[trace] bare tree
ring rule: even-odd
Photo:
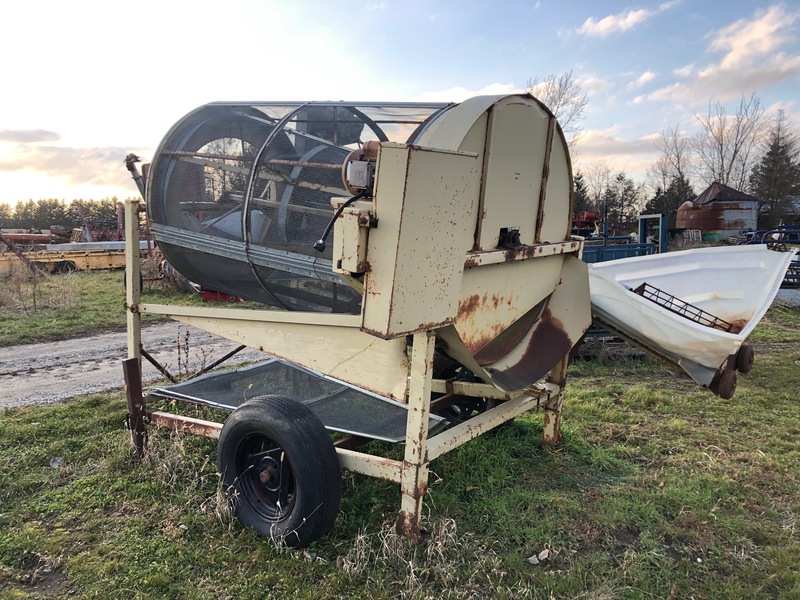
[[[555,115],[567,139],[571,151],[583,130],[580,122],[584,117],[584,112],[588,103],[588,98],[574,78],[572,70],[558,76],[551,74],[541,81],[538,77],[528,80],[527,90],[545,104]]]
[[[661,132],[661,136],[656,142],[656,147],[661,153],[664,163],[663,167],[667,169],[670,182],[673,177],[677,177],[688,181],[692,162],[692,150],[691,139],[686,135],[681,133],[679,124],[674,126],[670,126]]]
[[[583,166],[581,170],[591,204],[598,210],[602,210],[602,199],[610,186],[611,180],[611,170],[607,161],[596,161]]]
[[[728,116],[726,107],[718,100],[714,105],[710,103],[706,115],[695,115],[701,129],[692,140],[692,146],[698,156],[699,177],[709,184],[715,180],[742,191],[747,183],[747,178],[758,158],[757,150],[764,133],[765,126],[764,111],[759,98],[754,93],[748,98],[742,96],[736,113]]]
[[[667,158],[660,156],[653,164],[648,167],[646,180],[649,187],[654,194],[664,191],[669,185],[673,176],[673,171]]]

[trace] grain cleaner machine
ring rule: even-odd
[[[142,453],[148,423],[219,438],[218,467],[240,521],[267,536],[303,547],[326,532],[336,517],[341,497],[341,468],[395,482],[402,492],[398,529],[403,535],[422,538],[421,513],[431,460],[535,407],[544,410],[543,443],[557,443],[567,356],[591,324],[587,267],[580,259],[583,238],[570,237],[572,173],[565,138],[553,114],[531,95],[479,96],[458,104],[314,102],[210,103],[185,116],[163,139],[146,174],[146,202],[150,229],[168,262],[199,286],[262,303],[259,309],[171,306],[140,303],[138,244],[127,245],[129,358],[125,363],[131,429],[138,451]],[[270,354],[265,363],[142,393],[140,371],[140,314],[158,313]],[[223,424],[152,410],[145,400],[160,396],[233,411]],[[362,443],[374,439],[405,443],[403,461],[364,452]],[[128,201],[126,222],[128,242],[137,239],[138,201]]]

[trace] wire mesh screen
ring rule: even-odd
[[[153,233],[168,261],[187,278],[204,288],[291,309],[357,314],[360,309],[360,295],[331,271],[331,253],[317,253],[311,245],[320,237],[333,214],[331,198],[348,196],[341,181],[341,165],[348,153],[368,140],[404,142],[414,137],[430,118],[447,107],[439,104],[353,104],[341,103],[317,103],[209,104],[187,115],[165,137],[155,156],[148,181],[147,204]]]
[[[402,442],[405,438],[407,415],[407,407],[398,403],[352,387],[340,382],[278,359],[272,359],[263,363],[238,370],[214,373],[179,384],[151,389],[150,393],[155,396],[232,410],[249,400],[266,395],[278,395],[287,396],[307,406],[329,430],[392,442]],[[430,415],[429,427],[432,433],[445,425],[444,419],[436,415]]]

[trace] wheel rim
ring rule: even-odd
[[[474,397],[465,397],[448,407],[439,412],[453,423],[460,423],[486,411],[489,407],[486,399]]]
[[[238,488],[241,494],[240,500],[246,501],[261,518],[278,522],[284,515],[291,513],[296,495],[295,478],[288,458],[282,447],[264,434],[252,434],[243,439],[238,449],[236,458],[238,481]]]
[[[441,410],[437,414],[445,418],[452,424],[459,424],[476,416],[493,407],[493,402],[481,397],[462,397],[451,405]],[[439,379],[444,379],[458,381],[474,382],[479,381],[477,377],[460,364],[453,361],[444,364],[435,369],[434,376]]]

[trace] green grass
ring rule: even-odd
[[[38,275],[36,279],[19,273],[10,276],[0,277],[0,347],[45,341],[65,339],[82,334],[124,329],[126,320],[123,271],[91,271],[66,274]],[[198,296],[184,292],[168,284],[145,281],[143,301],[151,303],[171,303],[175,304],[202,303]],[[144,324],[164,318],[146,313],[143,317]]]
[[[232,520],[218,494],[214,442],[151,430],[151,454],[143,464],[135,464],[122,424],[125,410],[122,395],[96,396],[46,408],[11,409],[0,414],[0,598],[62,597],[141,598],[684,598],[800,598],[800,544],[797,517],[800,512],[800,415],[797,386],[800,351],[800,312],[773,308],[752,336],[757,355],[753,372],[740,378],[736,397],[726,402],[650,360],[576,362],[570,369],[563,423],[566,443],[555,449],[541,447],[542,417],[534,413],[477,439],[435,461],[426,503],[427,525],[434,533],[430,542],[415,543],[396,537],[391,528],[399,507],[399,491],[394,484],[346,473],[342,509],[332,532],[305,551],[292,551],[262,540]],[[554,554],[536,566],[526,559],[547,548]],[[376,444],[377,448],[397,458],[401,448]],[[64,464],[52,469],[50,461],[62,457]]]

